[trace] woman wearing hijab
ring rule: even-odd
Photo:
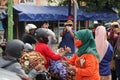
[[[74,41],[76,48],[78,48],[77,52],[68,60],[68,64],[71,64],[68,67],[69,71],[70,69],[71,74],[75,72],[76,75],[75,76],[76,80],[100,80],[99,69],[99,62],[100,58],[98,53],[97,52],[95,43],[94,38],[92,34],[92,31],[87,29],[83,29],[85,30],[80,30],[75,32],[75,36]]]
[[[108,42],[107,38],[107,34],[106,30],[104,26],[98,26],[95,31],[95,39],[97,50],[100,56],[100,64],[99,68],[100,72],[101,80],[111,80],[110,77],[111,71],[110,67],[110,63],[112,59],[113,52],[113,48],[111,44]]]

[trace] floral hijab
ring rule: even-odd
[[[80,30],[75,32],[75,36],[82,41],[82,46],[78,48],[77,52],[75,53],[79,56],[81,56],[83,54],[94,54],[98,59],[99,61],[100,59],[100,57],[98,53],[97,52],[95,43],[93,35],[92,36],[92,31],[87,29],[82,29],[84,30]]]

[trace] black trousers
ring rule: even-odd
[[[111,80],[117,80],[116,70],[111,70]]]

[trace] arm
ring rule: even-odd
[[[63,49],[58,52],[60,53],[54,53],[49,46],[46,46],[46,48],[44,50],[45,55],[48,57],[53,60],[58,60],[64,57],[65,54],[70,52],[72,50],[68,47],[63,48],[65,49],[60,48]]]
[[[75,62],[77,54],[73,54],[73,55],[67,62],[68,64],[75,65]]]
[[[72,37],[74,38],[74,34],[72,30],[69,31],[69,32]]]
[[[25,76],[25,77],[30,79],[31,80],[39,73],[34,69],[33,69],[27,74],[26,74],[24,69],[23,69],[19,63],[16,63],[11,66],[12,67],[13,66],[14,67],[13,72],[16,72],[18,74]]]
[[[81,76],[91,76],[94,74],[97,74],[97,71],[99,74],[99,63],[96,57],[97,56],[95,56],[92,54],[85,54],[87,55],[83,56],[85,59],[84,67],[81,68],[79,67],[76,68],[76,73]],[[86,74],[87,74],[88,75],[86,75]]]
[[[71,28],[68,26],[66,26],[63,30],[62,34],[61,32],[60,35],[62,37],[63,37],[66,31],[70,33],[70,34],[74,39],[74,32],[73,34],[72,28]]]
[[[64,27],[63,32],[60,33],[60,36],[63,37],[66,31],[66,27],[65,29]]]
[[[71,34],[70,35],[74,38],[74,34],[72,30],[72,27],[68,26],[66,26],[67,31]]]
[[[46,48],[45,47],[43,51],[45,54],[45,56],[53,60],[58,60],[62,57],[58,54],[55,54],[48,45]]]

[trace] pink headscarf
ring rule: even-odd
[[[100,62],[102,60],[107,50],[109,42],[107,40],[107,34],[106,30],[104,26],[98,26],[95,31],[95,40],[98,53],[100,56]]]

